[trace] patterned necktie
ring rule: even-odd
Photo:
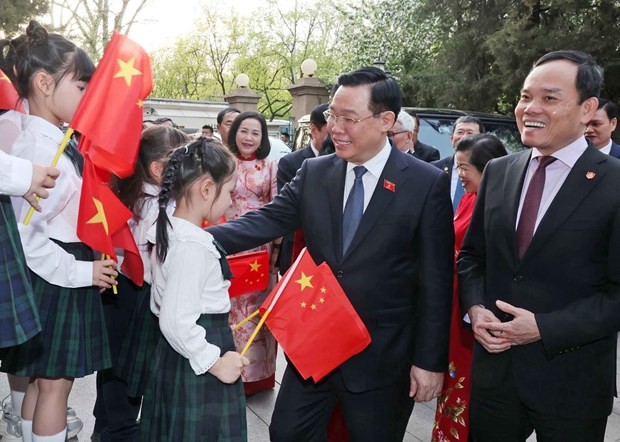
[[[533,236],[546,178],[546,167],[557,159],[550,156],[542,156],[538,158],[538,166],[531,179],[523,204],[516,232],[519,258],[522,258],[530,244]]]
[[[346,253],[360,222],[363,213],[364,205],[364,188],[362,178],[367,170],[364,166],[357,166],[353,168],[355,175],[355,180],[348,197],[343,216],[343,254]]]
[[[464,188],[463,188],[461,180],[457,178],[456,186],[453,201],[453,210],[455,213],[458,207],[458,206],[461,199],[464,194]],[[453,173],[457,172],[453,170]]]

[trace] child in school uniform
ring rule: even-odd
[[[202,138],[186,146],[176,149],[172,155],[164,172],[159,200],[159,213],[156,226],[150,229],[146,237],[154,246],[151,253],[152,275],[151,309],[159,318],[159,325],[164,338],[159,341],[153,360],[154,370],[145,394],[140,426],[142,441],[247,441],[245,401],[240,375],[242,368],[250,362],[236,351],[228,319],[230,304],[228,293],[230,273],[224,252],[209,233],[200,228],[203,220],[216,222],[231,204],[231,195],[237,181],[235,161],[230,152],[213,139]],[[171,199],[177,203],[172,218],[167,215],[166,208]]]
[[[21,223],[29,208],[18,199],[12,199],[20,236],[30,274],[42,329],[40,334],[21,345],[4,350],[0,354],[2,361],[1,370],[13,374],[31,377],[22,407],[22,429],[24,441],[64,442],[66,435],[67,401],[75,377],[82,377],[110,366],[111,362],[100,297],[97,288],[111,288],[117,275],[112,260],[94,260],[93,251],[79,241],[75,233],[81,186],[79,162],[63,154],[57,166],[61,173],[49,198],[40,202],[42,213],[35,213],[28,225]],[[11,148],[14,155],[46,164],[51,162],[63,137],[60,127],[63,122],[70,122],[94,69],[94,65],[86,53],[58,34],[51,34],[35,21],[31,21],[15,49],[15,86],[21,98],[28,99],[30,115],[24,117],[22,132]]]
[[[139,428],[136,420],[140,409],[141,401],[150,368],[159,330],[156,317],[150,310],[151,272],[146,235],[148,230],[155,222],[159,212],[158,199],[163,168],[173,149],[189,141],[189,136],[176,128],[160,125],[145,129],[142,133],[137,164],[133,175],[122,180],[116,180],[113,187],[120,200],[135,214],[129,224],[144,263],[144,283],[142,287],[137,286],[121,272],[118,279],[118,296],[108,290],[102,295],[103,306],[114,367],[97,372],[97,397],[93,413],[96,420],[94,430],[95,438],[100,437],[102,441],[133,441],[138,439]],[[119,252],[119,267],[122,262],[122,256]],[[172,204],[169,210],[170,215],[174,209]]]

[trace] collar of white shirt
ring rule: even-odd
[[[391,146],[387,138],[384,147],[373,157],[361,165],[363,166],[377,179],[379,178],[385,166],[390,155],[391,150]],[[357,164],[349,162],[347,164],[347,174],[350,173]]]
[[[567,166],[572,169],[574,165],[582,154],[584,153],[588,146],[585,136],[581,136],[573,142],[553,153],[552,156],[559,160]],[[545,156],[536,148],[532,148],[531,160],[540,156]]]

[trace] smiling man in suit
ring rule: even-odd
[[[524,441],[535,430],[538,441],[603,441],[607,418],[612,409],[616,374],[616,336],[620,326],[620,192],[620,163],[599,151],[585,140],[584,129],[596,110],[603,79],[602,70],[588,54],[576,51],[558,51],[546,54],[537,61],[525,80],[515,112],[523,143],[532,149],[489,162],[484,172],[471,223],[458,260],[461,306],[469,312],[476,340],[473,359],[470,428],[474,441]]]
[[[386,134],[392,127],[401,107],[402,97],[397,82],[380,69],[369,67],[339,76],[337,89],[325,117],[337,154],[305,160],[296,176],[271,203],[236,220],[208,229],[229,253],[233,253],[264,243],[301,227],[310,253],[315,262],[329,265],[356,311],[368,328],[373,341],[367,348],[344,363],[318,383],[303,379],[291,363],[287,366],[272,417],[270,435],[272,441],[326,441],[328,421],[337,400],[341,403],[349,438],[355,441],[402,441],[414,401],[428,401],[439,396],[443,373],[448,367],[447,354],[453,272],[453,227],[447,175],[391,146]]]

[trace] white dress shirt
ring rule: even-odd
[[[78,260],[55,243],[51,239],[66,243],[79,242],[76,231],[82,180],[78,175],[73,164],[66,156],[62,155],[57,167],[61,172],[56,181],[56,186],[50,193],[49,198],[40,200],[41,212],[35,212],[29,224],[25,226],[22,222],[31,206],[22,198],[11,198],[18,223],[18,228],[28,267],[43,279],[52,284],[69,288],[93,286],[93,262]],[[38,116],[25,116],[23,130],[13,145],[12,152],[15,156],[43,164],[51,164],[63,137],[62,130]]]
[[[368,171],[362,176],[362,180],[364,187],[364,211],[365,211],[376,188],[379,179],[391,152],[391,146],[388,140],[382,149],[373,157],[361,165],[365,167]],[[347,166],[347,171],[345,176],[345,180],[343,204],[343,213],[350,192],[353,186],[355,179],[355,173],[353,170],[357,165],[348,161]]]
[[[612,144],[612,140],[610,139],[607,145],[600,149],[599,148],[600,152],[601,152],[607,155],[610,155]]]
[[[536,220],[534,233],[539,224],[564,182],[566,178],[581,155],[584,153],[588,146],[587,142],[584,136],[582,136],[565,147],[552,154],[557,160],[547,166],[545,176],[545,184]],[[532,148],[531,159],[526,174],[523,186],[515,226],[517,229],[526,193],[533,175],[538,166],[538,161],[536,158],[544,155],[536,148]]]
[[[0,194],[15,196],[22,196],[28,191],[31,185],[33,172],[33,165],[29,161],[9,155],[13,144],[21,132],[22,128],[22,114],[15,111],[8,111],[0,116]]]
[[[206,330],[196,323],[202,314],[216,314],[229,312],[231,304],[228,293],[230,282],[223,278],[219,261],[220,255],[213,243],[213,236],[199,227],[183,219],[174,216],[169,218],[173,227],[168,227],[169,246],[165,262],[157,262],[155,246],[151,253],[152,278],[151,303],[151,311],[159,317],[159,325],[163,335],[174,350],[189,360],[190,365],[197,375],[207,372],[216,362],[220,356],[221,351],[219,347],[206,341]],[[148,230],[147,241],[156,244],[156,225]]]

